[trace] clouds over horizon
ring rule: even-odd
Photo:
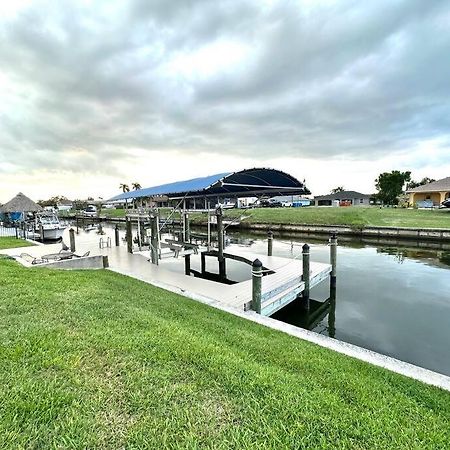
[[[447,78],[450,71],[450,6],[447,1],[387,0],[377,2],[339,1],[194,1],[134,0],[118,5],[109,1],[23,2],[0,21],[0,173],[12,174],[29,170],[66,171],[77,173],[105,172],[118,177],[122,176],[121,162],[131,163],[138,155],[151,157],[154,152],[178,152],[195,157],[198,153],[228,154],[236,158],[254,158],[257,165],[278,155],[283,158],[374,160],[404,154],[413,166],[422,167],[421,150],[428,142],[433,144],[432,161],[438,164],[448,160],[450,136],[450,85]]]

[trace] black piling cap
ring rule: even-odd
[[[269,238],[270,236],[273,237],[273,231],[269,230],[268,233]]]
[[[305,243],[302,247],[302,249],[304,253],[308,252],[310,248],[309,245]]]
[[[332,231],[330,234],[330,238],[332,239],[336,239],[337,237],[337,233],[336,231]]]
[[[252,264],[252,265],[254,268],[258,268],[262,267],[262,263],[259,259],[255,259]]]

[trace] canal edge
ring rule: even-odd
[[[109,267],[108,270],[137,279],[146,283],[183,296],[223,311],[295,337],[373,365],[424,383],[425,384],[437,387],[450,392],[450,377],[416,365],[349,343],[348,343],[301,328],[259,314],[253,311],[241,311],[235,308],[221,304],[217,301],[201,295],[193,293],[172,285],[160,282],[151,282],[142,278],[136,277],[124,272],[119,271]]]

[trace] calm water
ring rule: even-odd
[[[450,376],[450,245],[448,250],[418,248],[412,243],[404,247],[397,244],[363,244],[358,241],[343,242],[341,238],[338,250],[338,274],[335,306],[328,307],[309,324],[305,312],[300,303],[294,303],[277,313],[274,318],[352,343]],[[275,236],[273,252],[276,256],[292,257],[301,254],[301,244],[308,242],[311,246],[311,260],[329,263],[329,248],[324,237],[319,240],[313,240],[308,237],[286,238]],[[265,236],[246,233],[230,233],[231,245],[250,245],[255,253],[267,253],[267,243]],[[232,261],[227,261],[227,274],[229,279],[236,281],[249,279],[250,271],[248,266]],[[312,305],[319,308],[330,295],[328,281],[311,290],[311,298],[318,301]],[[184,265],[173,258],[163,262],[167,269],[183,272]],[[208,262],[207,271],[216,272],[217,266]],[[199,262],[192,258],[192,268],[199,270]],[[109,225],[104,225],[108,235],[111,231]],[[91,232],[93,240],[98,241],[96,234]]]
[[[312,326],[311,330],[366,348],[439,372],[450,375],[450,250],[438,250],[387,245],[364,245],[357,241],[341,243],[338,250],[338,272],[335,310],[325,316]],[[302,243],[307,242],[311,245],[311,260],[321,262],[329,262],[329,247],[323,242],[299,238],[292,240],[280,238],[274,242],[274,255],[281,256],[299,255]],[[296,325],[305,325],[305,313],[300,304],[294,304],[276,314],[274,318]],[[329,283],[324,283],[312,289],[311,298],[322,301],[329,297]],[[245,234],[255,240],[252,246],[256,252],[266,253],[267,241],[262,236]]]

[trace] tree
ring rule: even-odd
[[[331,194],[334,194],[342,192],[345,190],[343,186],[339,186],[331,190]]]
[[[421,181],[417,181],[417,182],[413,180],[408,183],[407,186],[407,190],[416,188],[417,187],[436,181],[437,180],[428,177],[424,177]]]
[[[395,170],[390,172],[385,172],[379,175],[375,182],[376,187],[378,191],[377,197],[385,204],[390,205],[394,205],[398,203],[398,196],[402,194],[405,184],[411,181],[411,171],[402,172]]]
[[[131,184],[133,185],[132,186],[134,190],[138,190],[141,189],[141,185],[139,183],[135,182]]]
[[[131,191],[130,190],[130,189],[128,185],[124,183],[121,183],[119,187],[122,191],[123,193]]]

